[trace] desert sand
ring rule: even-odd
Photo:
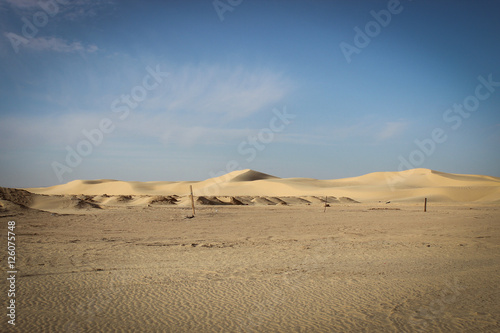
[[[127,182],[112,180],[77,181],[46,188],[14,189],[0,188],[0,217],[2,248],[6,249],[7,221],[16,221],[17,288],[16,293],[16,329],[21,332],[307,332],[500,332],[500,179],[486,176],[448,174],[424,169],[402,172],[384,172],[340,180],[284,179],[250,170],[236,171],[220,177],[198,182]],[[190,184],[194,190],[196,213],[193,219],[189,194]],[[6,305],[7,285],[3,283],[0,292]],[[1,329],[11,328],[4,313]],[[423,198],[428,198],[427,212],[423,212]],[[2,263],[6,262],[7,252],[1,251]]]
[[[500,178],[477,175],[463,175],[444,173],[427,169],[414,169],[401,172],[378,172],[357,177],[332,180],[320,180],[308,178],[288,178],[284,179],[247,169],[235,171],[218,177],[196,182],[128,182],[113,180],[77,180],[61,185],[45,188],[33,188],[28,190],[34,193],[52,195],[130,195],[138,196],[145,195],[172,195],[185,196],[189,194],[189,185],[193,186],[195,196],[256,196],[280,197],[329,196],[338,198],[347,197],[360,202],[374,202],[385,200],[413,202],[422,201],[425,196],[435,202],[451,201],[466,202],[500,202]]]

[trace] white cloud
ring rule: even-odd
[[[22,149],[37,149],[41,147],[50,147],[57,150],[64,150],[67,145],[71,146],[86,138],[82,131],[90,132],[99,127],[102,118],[110,118],[115,129],[111,132],[103,135],[103,143],[109,143],[112,138],[119,140],[133,141],[140,145],[152,141],[166,146],[175,145],[189,146],[198,145],[227,145],[245,139],[248,135],[256,133],[258,129],[221,127],[213,126],[206,126],[199,122],[190,123],[181,118],[174,120],[168,114],[159,115],[135,114],[123,121],[118,119],[111,111],[109,113],[83,112],[78,112],[61,115],[43,116],[16,116],[4,117],[0,123],[0,141],[2,145],[1,149],[11,150]]]
[[[408,124],[404,122],[387,122],[382,130],[376,134],[376,138],[380,140],[384,140],[399,136],[403,131],[407,128]]]
[[[55,18],[56,20],[65,19],[63,20],[74,21],[79,20],[83,18],[92,17],[101,13],[110,6],[115,5],[116,1],[114,0],[50,0],[0,0],[0,9],[4,10],[9,8],[15,12],[20,16],[32,17],[36,13],[46,13],[51,20]]]
[[[38,4],[39,0],[3,0],[3,2],[7,3],[13,7],[18,8],[23,8],[21,9],[37,7],[39,6]]]
[[[260,69],[251,70],[240,67],[233,67],[205,66],[186,66],[170,72],[170,76],[164,93],[146,102],[148,108],[158,107],[169,112],[179,113],[184,112],[190,112],[199,115],[208,115],[223,116],[228,121],[239,118],[244,118],[263,110],[271,108],[291,92],[292,88],[291,82],[280,74],[268,70]]]
[[[371,119],[364,119],[351,124],[337,125],[333,125],[328,127],[322,126],[318,126],[312,129],[304,129],[304,132],[291,132],[283,133],[279,139],[283,142],[298,144],[319,145],[331,145],[342,144],[346,142],[375,143],[400,136],[408,127],[408,123],[402,121],[394,122],[375,122]]]
[[[92,53],[98,50],[98,47],[95,45],[91,45],[85,46],[80,42],[71,42],[71,43],[60,38],[52,37],[42,37],[27,39],[18,35],[14,33],[11,32],[3,34],[10,39],[15,38],[22,41],[19,45],[29,49],[40,51],[50,51],[63,53],[80,52]]]
[[[241,140],[257,130],[248,128],[239,128],[232,126],[222,126],[215,124],[205,124],[201,121],[189,117],[185,118],[178,115],[170,114],[158,114],[154,115],[141,113],[142,114],[135,114],[125,121],[117,124],[116,132],[118,136],[137,138],[139,140],[147,138],[151,138],[165,145],[178,145],[189,146],[202,144],[203,145],[218,145],[231,144],[235,141]]]
[[[241,68],[224,68],[217,66],[188,66],[170,72],[166,66],[161,66],[161,70],[171,73],[160,86],[151,92],[145,100],[139,103],[139,107],[130,110],[130,116],[124,120],[120,120],[117,114],[112,112],[110,104],[95,105],[95,111],[79,111],[62,115],[16,116],[2,119],[0,126],[0,139],[10,140],[9,147],[37,147],[43,145],[61,149],[82,139],[82,130],[96,128],[102,118],[110,118],[117,127],[111,135],[115,138],[129,138],[143,142],[152,140],[167,145],[231,145],[246,139],[248,135],[257,133],[262,122],[254,116],[273,117],[272,109],[283,105],[283,99],[290,93],[292,83],[281,75],[267,70],[245,70]],[[84,48],[80,43],[69,44],[57,39],[39,39],[32,47],[39,50],[52,50],[60,52],[70,52]],[[130,94],[133,85],[128,89],[124,89],[122,94]],[[252,126],[247,123],[246,119],[255,121]],[[120,98],[121,94],[117,94],[114,98]],[[95,96],[98,101],[101,96]]]
[[[106,5],[113,4],[115,0],[63,0],[65,1],[57,0],[0,0],[0,3],[8,3],[11,7],[21,9],[34,9],[41,10],[45,7],[51,7],[63,8],[81,6],[89,7]]]
[[[252,131],[249,129],[212,128],[200,126],[196,126],[187,128],[179,127],[169,127],[165,132],[161,134],[161,140],[164,145],[175,144],[180,144],[186,146],[191,146],[196,144],[213,145],[222,145],[231,144],[238,140],[242,140],[248,136]]]
[[[72,144],[83,138],[82,130],[86,129],[90,130],[97,127],[102,116],[94,113],[73,113],[57,116],[17,116],[3,117],[0,123],[0,142],[2,142],[2,148],[10,149],[25,148],[35,148],[41,146],[56,146],[62,149],[68,144]]]

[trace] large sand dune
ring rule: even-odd
[[[181,207],[191,206],[189,191],[193,186],[196,205],[249,205],[253,206],[280,205],[316,205],[335,204],[372,203],[412,203],[421,202],[426,198],[433,203],[470,202],[496,204],[500,203],[500,178],[477,175],[464,175],[444,173],[426,169],[415,169],[402,172],[378,172],[356,177],[332,180],[321,180],[309,178],[281,178],[248,169],[236,171],[217,177],[201,181],[189,181],[167,182],[163,181],[145,182],[123,181],[106,179],[98,180],[76,180],[65,184],[42,188],[14,189],[0,188],[0,209],[28,208],[60,213],[85,212],[103,208],[138,207],[151,207],[161,205],[175,205]]]
[[[339,198],[348,197],[360,202],[397,201],[421,201],[425,197],[432,201],[447,202],[500,202],[500,178],[477,175],[464,175],[443,173],[427,169],[416,169],[400,172],[377,172],[357,177],[333,180],[321,180],[306,178],[290,178],[284,179],[247,169],[232,172],[222,176],[201,181],[163,182],[127,182],[115,180],[78,180],[52,187],[26,189],[36,194],[58,195],[130,195],[134,196],[147,195],[174,195],[185,196],[189,194],[189,185],[193,186],[195,196],[227,196],[280,197],[321,197],[330,196]]]

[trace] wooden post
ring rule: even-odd
[[[191,198],[191,202],[192,206],[193,217],[195,216],[195,212],[194,199],[192,185],[190,185],[190,189],[191,195],[190,193]]]
[[[427,198],[425,198],[424,203],[424,212],[428,211],[427,210]]]
[[[326,212],[327,204],[328,204],[327,197],[326,195],[324,207],[324,212]]]

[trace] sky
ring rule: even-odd
[[[252,169],[282,177],[333,179],[357,176],[372,172],[427,168],[449,173],[478,174],[500,177],[500,1],[448,0],[330,1],[224,0],[182,1],[0,0],[0,187],[34,187],[58,185],[77,179],[116,179],[128,181],[161,181],[202,180],[240,169]]]

